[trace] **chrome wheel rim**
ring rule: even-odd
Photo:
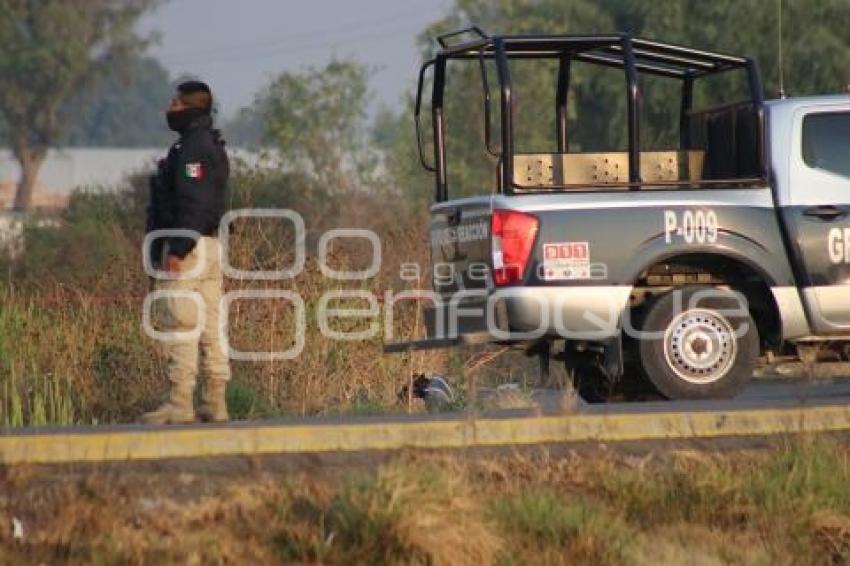
[[[734,363],[737,353],[737,342],[734,329],[728,320],[714,311],[703,309],[692,309],[677,315],[668,326],[664,339],[664,353],[667,364],[679,377],[688,382],[703,385],[718,381],[728,373]]]

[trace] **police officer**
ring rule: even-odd
[[[143,423],[160,424],[192,422],[196,419],[193,396],[200,361],[206,380],[197,417],[205,421],[225,421],[229,419],[225,401],[226,385],[230,378],[229,360],[220,345],[219,311],[222,294],[222,276],[218,230],[228,199],[229,163],[219,131],[212,129],[212,94],[207,84],[190,80],[179,85],[166,114],[168,126],[180,136],[160,163],[156,174],[151,178],[151,197],[148,209],[148,230],[188,230],[191,237],[173,234],[154,240],[151,252],[157,266],[167,273],[167,277],[155,280],[155,289],[164,294],[152,303],[158,306],[160,331],[174,332],[171,340],[163,342],[168,361],[168,375],[171,385],[169,397],[158,409],[142,416]]]

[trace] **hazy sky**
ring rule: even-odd
[[[445,14],[451,5],[451,0],[169,0],[139,24],[143,32],[158,31],[162,40],[150,50],[175,77],[184,72],[199,76],[210,84],[218,99],[222,115],[229,116],[240,107],[250,103],[255,92],[271,77],[284,70],[295,70],[305,65],[322,65],[333,56],[351,56],[377,69],[371,82],[376,101],[395,105],[403,94],[412,88],[419,64],[415,41],[417,34],[429,23]]]

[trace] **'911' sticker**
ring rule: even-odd
[[[545,281],[587,279],[591,278],[590,250],[588,242],[563,242],[559,243],[543,243],[543,277]]]
[[[675,238],[679,238],[687,244],[712,244],[718,241],[719,227],[717,215],[714,210],[692,210],[688,209],[680,213],[672,210],[664,210],[664,221],[665,243],[672,244]]]

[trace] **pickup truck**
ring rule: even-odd
[[[453,44],[441,35],[436,55],[421,67],[415,113],[421,161],[435,179],[435,201],[431,207],[433,299],[427,308],[427,339],[386,346],[391,351],[491,342],[517,345],[538,356],[545,372],[551,358],[564,360],[581,394],[589,400],[603,401],[616,391],[653,391],[668,399],[730,398],[743,389],[760,361],[793,355],[813,364],[827,357],[847,359],[850,342],[850,95],[765,100],[758,67],[754,60],[619,34],[592,36],[489,36],[471,27],[472,38]],[[488,84],[494,77],[484,75],[484,145],[494,157],[494,185],[477,188],[448,186],[444,100],[447,62],[495,66],[499,103],[494,109]],[[577,64],[598,65],[622,70],[628,122],[627,151],[571,152],[568,102],[571,67]],[[515,66],[538,58],[551,60],[558,73],[553,105],[557,152],[523,153],[514,150],[514,117],[519,101],[510,75]],[[649,151],[641,149],[641,81],[644,74],[679,82],[681,93],[678,147]],[[694,108],[694,86],[719,73],[740,73],[749,95],[745,99],[719,107]],[[424,86],[431,88],[431,131],[426,144],[420,118]],[[424,155],[424,148],[433,144],[433,157]]]

